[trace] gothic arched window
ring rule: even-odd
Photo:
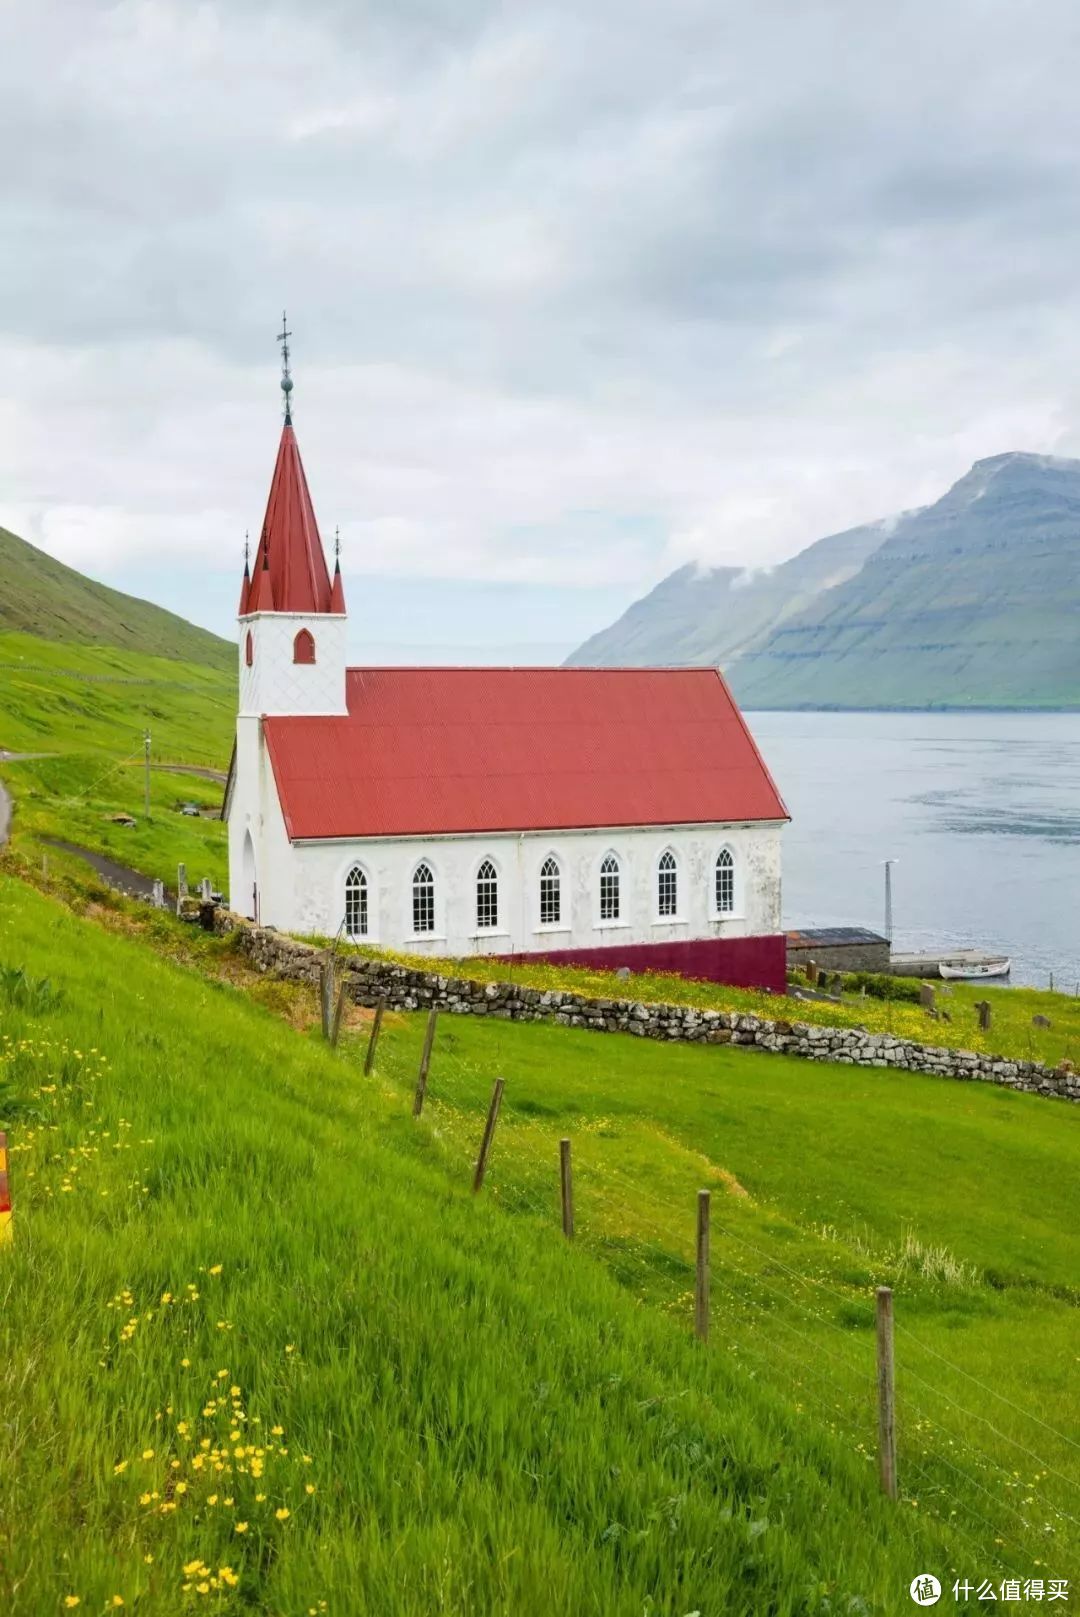
[[[314,664],[316,660],[314,636],[306,629],[301,629],[297,634],[294,640],[293,656],[294,664]]]
[[[608,853],[603,860],[600,869],[600,922],[618,920],[620,916],[620,868],[619,861],[613,853]]]
[[[657,868],[657,912],[659,917],[675,917],[678,912],[678,882],[677,863],[674,855],[669,849],[661,855]]]
[[[359,866],[355,866],[349,871],[345,886],[345,933],[350,940],[355,941],[368,936],[368,882],[364,872]]]
[[[549,855],[541,865],[539,889],[540,906],[539,919],[541,925],[552,925],[559,924],[561,920],[561,874],[558,862],[554,856]]]
[[[725,848],[718,855],[715,866],[715,911],[719,915],[733,912],[735,905],[735,890],[734,861],[730,850]]]
[[[490,860],[485,860],[479,867],[476,882],[476,924],[478,929],[492,929],[498,926],[498,881],[496,869]]]
[[[435,931],[435,892],[433,872],[428,864],[423,861],[415,869],[412,881],[412,914],[414,934],[430,933]]]

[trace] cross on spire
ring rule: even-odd
[[[286,425],[291,425],[291,395],[293,387],[289,362],[289,348],[288,341],[292,334],[288,329],[285,311],[283,311],[282,329],[277,338],[282,350],[282,371],[281,388],[284,398],[284,416]]]

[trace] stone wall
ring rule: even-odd
[[[1033,1062],[931,1046],[889,1035],[668,1004],[647,1004],[621,999],[591,999],[569,991],[547,991],[508,982],[481,983],[359,956],[343,956],[346,991],[355,1003],[371,1007],[384,995],[389,1008],[404,1010],[427,1009],[434,1005],[451,1014],[483,1015],[517,1021],[550,1020],[560,1024],[659,1040],[748,1047],[816,1061],[921,1072],[954,1079],[983,1081],[1049,1097],[1080,1102],[1080,1076],[1066,1064],[1056,1070]],[[237,946],[258,970],[316,985],[325,951],[269,929],[256,927],[221,909],[214,918],[217,932],[234,935]]]

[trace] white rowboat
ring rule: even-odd
[[[1000,957],[978,962],[968,962],[958,961],[954,963],[943,961],[939,963],[939,973],[942,979],[960,979],[973,980],[1008,976],[1011,970],[1011,957]]]

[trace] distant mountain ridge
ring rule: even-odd
[[[230,643],[160,607],[91,580],[8,531],[0,527],[0,631],[19,631],[52,641],[108,646],[231,670],[237,653]]]
[[[741,590],[734,586],[737,569],[679,570],[573,655],[572,663],[716,663],[723,667],[740,702],[750,708],[999,707],[1080,707],[1080,461],[1012,451],[980,461],[937,502],[881,523],[820,541],[767,576],[759,589],[752,574]]]

